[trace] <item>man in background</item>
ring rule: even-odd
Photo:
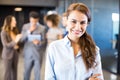
[[[34,72],[35,80],[40,80],[40,71],[42,54],[44,53],[42,47],[44,46],[45,42],[45,27],[39,23],[39,14],[37,12],[33,11],[31,12],[30,12],[29,16],[29,20],[30,22],[26,24],[23,25],[22,32],[23,36],[21,40],[23,43],[24,41],[23,55],[24,53],[24,65],[25,69],[23,70],[25,70],[24,75],[24,80],[30,80],[30,76],[32,68],[34,67]]]

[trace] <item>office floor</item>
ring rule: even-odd
[[[120,80],[120,76],[115,74],[110,73],[110,71],[108,70],[111,70],[106,68],[110,67],[110,64],[109,66],[107,60],[104,59],[106,58],[102,56],[102,60],[104,64],[103,67],[103,71],[104,79],[107,80]],[[24,63],[22,62],[24,62],[23,58],[23,54],[20,54],[19,58],[18,71],[18,80],[23,80],[24,67]],[[0,59],[0,80],[3,80],[3,73],[4,75],[3,71],[4,69],[1,58]],[[43,59],[43,63],[41,71],[41,80],[44,80],[44,69],[45,63],[44,65],[45,61]],[[34,80],[34,75],[32,70],[31,79],[32,80]],[[113,66],[114,68],[112,69],[116,69],[115,66]],[[108,65],[107,66],[107,67],[104,66]],[[111,59],[112,61],[112,58]],[[105,61],[104,62],[104,60],[105,60]],[[111,63],[111,65],[112,65],[112,64]],[[105,67],[105,68],[104,69],[104,67]]]

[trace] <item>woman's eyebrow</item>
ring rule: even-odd
[[[75,19],[70,19],[73,21],[78,21]]]
[[[81,21],[74,19],[70,19],[72,20],[80,22],[86,22],[86,20],[81,20]]]

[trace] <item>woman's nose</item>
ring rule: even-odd
[[[81,27],[80,23],[78,22],[77,22],[75,27],[76,29],[80,29]]]

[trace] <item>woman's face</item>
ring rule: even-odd
[[[51,21],[49,20],[47,21],[46,22],[46,23],[49,28],[53,27],[53,25]]]
[[[80,38],[85,32],[88,24],[88,19],[86,15],[76,10],[75,10],[71,12],[70,13],[67,20],[67,27],[68,33],[68,37],[76,39]]]
[[[16,21],[15,17],[12,17],[11,24],[12,29],[13,28],[16,27]]]

